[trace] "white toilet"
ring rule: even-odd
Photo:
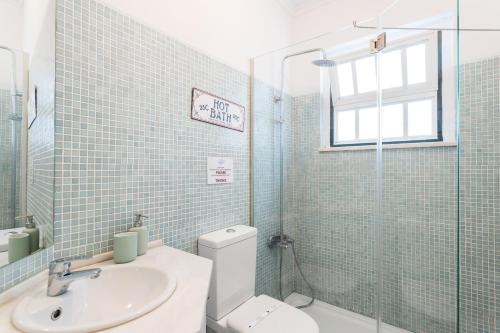
[[[199,255],[213,260],[213,269],[208,301],[207,302],[207,326],[218,333],[319,333],[318,325],[310,316],[298,309],[266,295],[255,297],[256,247],[257,229],[249,226],[238,225],[226,229],[217,231],[200,236],[198,243]]]

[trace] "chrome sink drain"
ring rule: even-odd
[[[56,321],[57,320],[61,317],[62,313],[62,309],[63,308],[59,307],[51,313],[51,317],[52,321]]]

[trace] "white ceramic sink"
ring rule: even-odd
[[[153,310],[167,300],[173,293],[176,287],[176,281],[174,277],[162,271],[150,267],[127,265],[115,265],[104,267],[99,278],[95,279],[86,279],[73,282],[65,294],[55,297],[46,297],[46,287],[40,287],[23,298],[16,307],[12,315],[12,321],[17,328],[25,332],[42,333],[67,333],[90,332],[105,329],[132,320]]]

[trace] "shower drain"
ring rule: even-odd
[[[57,320],[61,317],[62,313],[62,309],[63,308],[59,307],[51,313],[51,317],[52,321],[56,321]]]

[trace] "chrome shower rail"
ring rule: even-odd
[[[359,29],[385,30],[404,30],[427,31],[453,31],[476,32],[500,32],[500,29],[490,28],[445,28],[423,27],[384,27],[368,26],[358,25],[357,21],[353,21],[353,27]]]
[[[280,237],[283,238],[283,209],[284,205],[283,198],[283,186],[284,182],[283,177],[283,141],[282,143],[284,117],[283,112],[284,105],[283,104],[284,84],[284,80],[285,64],[286,60],[293,57],[313,53],[320,53],[322,61],[328,61],[326,50],[322,48],[315,48],[290,54],[284,56],[281,62],[280,89],[279,95],[274,97],[274,102],[279,104],[279,119],[278,121],[280,125],[279,127],[280,163]]]

